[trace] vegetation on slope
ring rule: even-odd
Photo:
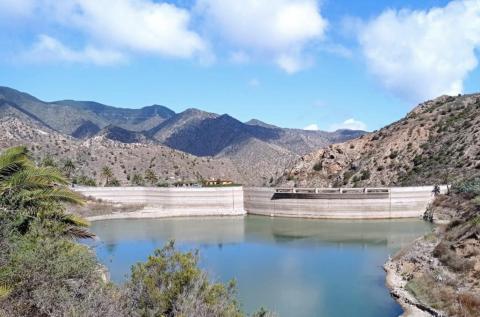
[[[301,186],[346,186],[351,187],[362,186],[411,185],[450,183],[460,180],[466,173],[480,176],[480,94],[453,97],[443,96],[421,104],[409,113],[406,117],[379,130],[347,142],[333,145],[304,156],[284,171],[284,175],[279,179],[279,183],[289,183]]]
[[[118,142],[99,137],[83,141],[78,140],[39,126],[32,122],[24,121],[14,118],[2,118],[0,122],[0,149],[23,144],[28,140],[30,153],[35,160],[45,165],[65,168],[65,162],[69,160],[73,161],[74,167],[70,175],[76,183],[84,185],[105,185],[105,178],[102,174],[102,169],[106,166],[111,169],[113,178],[123,185],[131,185],[129,178],[136,173],[145,175],[149,169],[159,178],[157,184],[172,183],[183,180],[187,181],[214,178],[230,179],[243,184],[244,180],[230,160],[226,159],[216,159],[209,157],[198,157],[160,145],[144,144],[130,144]]]
[[[85,141],[86,152],[98,152],[99,143],[90,140],[100,138],[113,141],[112,144],[141,143],[143,147],[158,148],[154,152],[166,152],[166,147],[189,153],[188,157],[200,164],[204,160],[216,161],[215,167],[216,172],[221,172],[230,179],[238,183],[254,185],[271,185],[270,178],[277,179],[287,164],[304,154],[332,143],[345,141],[364,134],[364,131],[340,130],[334,132],[316,131],[307,131],[299,129],[286,129],[262,123],[257,120],[244,123],[226,114],[220,115],[195,109],[189,109],[177,114],[169,109],[158,105],[136,109],[117,108],[93,102],[65,100],[54,102],[44,102],[30,95],[5,87],[0,87],[0,120],[15,118],[23,122],[33,122],[37,127],[45,132],[53,131],[69,141],[66,143]],[[134,154],[125,153],[125,161],[136,161],[138,157],[143,158],[146,151],[132,145],[136,150]],[[192,178],[191,170],[201,171],[193,166],[181,166],[176,172]],[[44,147],[50,146],[51,137],[43,135],[37,143],[45,153]],[[27,136],[21,142],[34,141]],[[205,178],[211,173],[202,172]],[[10,134],[10,138],[16,139],[15,134]],[[122,182],[123,175],[116,177]],[[225,178],[222,174],[213,176]],[[80,158],[77,165],[82,166]],[[253,170],[251,164],[256,165]],[[181,157],[176,159],[184,161]]]
[[[456,184],[448,195],[439,195],[426,214],[426,218],[440,223],[434,232],[417,241],[410,247],[400,252],[393,260],[391,265],[406,282],[405,289],[417,299],[422,307],[430,307],[449,316],[455,316],[470,317],[477,316],[480,309],[480,177],[474,177]]]
[[[5,150],[0,156],[0,316],[132,316],[159,316],[163,317],[186,316],[244,316],[235,298],[235,288],[233,284],[226,285],[210,282],[205,273],[198,268],[198,253],[181,253],[175,250],[173,242],[156,252],[144,263],[139,263],[132,268],[131,279],[123,286],[114,285],[106,280],[104,270],[96,260],[94,253],[86,246],[79,244],[75,239],[94,237],[86,228],[87,223],[78,217],[65,213],[64,203],[83,204],[83,199],[68,188],[67,181],[55,167],[35,167],[25,146]],[[254,316],[260,317],[271,316],[263,310]]]

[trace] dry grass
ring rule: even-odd
[[[448,316],[471,317],[479,317],[478,313],[480,310],[480,298],[478,295],[468,292],[464,292],[460,293],[456,292],[455,287],[446,283],[440,283],[430,272],[410,280],[405,288],[411,293],[422,303],[439,310],[446,312]]]
[[[440,261],[443,264],[454,271],[459,273],[463,272],[467,272],[473,269],[475,263],[472,260],[464,258],[457,254],[448,242],[442,240],[435,248],[433,252],[433,256],[437,257]]]

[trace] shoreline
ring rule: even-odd
[[[407,281],[399,274],[395,266],[394,260],[390,259],[384,264],[383,268],[386,274],[385,280],[385,284],[390,293],[391,297],[402,307],[403,313],[398,317],[439,317],[443,316],[442,314],[432,308],[422,304],[405,288]],[[412,244],[417,242],[424,237],[422,237],[414,241]],[[408,247],[408,246],[399,251],[400,252]]]
[[[158,211],[160,212],[145,211],[142,209],[137,211],[131,212],[122,212],[109,214],[89,216],[83,217],[87,220],[91,222],[96,221],[108,220],[145,219],[156,219],[179,218],[202,217],[243,217],[247,214],[243,212],[219,213],[196,213],[194,212],[186,213],[183,211],[172,212]]]

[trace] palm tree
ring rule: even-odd
[[[64,160],[63,167],[62,171],[63,170],[68,179],[70,179],[72,174],[75,170],[76,169],[75,165],[71,159]]]
[[[83,197],[68,188],[67,181],[58,169],[51,167],[36,167],[31,160],[26,147],[20,146],[5,150],[0,156],[0,206],[3,212],[10,212],[19,217],[22,228],[28,228],[30,223],[35,220],[54,222],[62,227],[62,232],[67,235],[84,238],[93,237],[92,233],[88,232],[85,228],[89,225],[85,220],[65,213],[63,203],[80,204],[84,203]]]
[[[113,174],[112,169],[108,166],[104,166],[101,171],[101,175],[104,179],[105,177],[105,186],[108,186],[110,182],[111,178],[113,178]]]
[[[158,181],[158,178],[154,171],[150,169],[147,169],[145,172],[145,178],[151,185],[155,185]]]

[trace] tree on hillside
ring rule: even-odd
[[[135,186],[143,186],[145,185],[145,181],[143,177],[140,174],[136,173],[132,175],[131,184]]]
[[[66,159],[63,163],[63,167],[62,169],[64,172],[66,176],[66,177],[70,179],[76,168],[75,165],[71,159]]]
[[[101,171],[101,175],[105,180],[105,185],[103,186],[107,186],[109,185],[111,180],[113,177],[113,173],[112,169],[108,166],[104,166]]]
[[[151,169],[147,169],[145,172],[145,178],[151,185],[155,185],[158,181],[158,178],[154,171]]]
[[[53,167],[36,167],[32,162],[26,147],[21,146],[8,149],[0,155],[0,213],[15,218],[19,228],[24,232],[29,229],[30,224],[36,220],[49,223],[63,233],[75,237],[92,237],[93,235],[85,229],[89,224],[79,217],[66,214],[62,203],[79,204],[85,203],[82,196],[70,190],[67,186],[68,182],[59,170]]]
[[[46,167],[57,167],[57,164],[53,158],[49,155],[46,155],[48,156],[44,157],[41,163],[41,166]]]

